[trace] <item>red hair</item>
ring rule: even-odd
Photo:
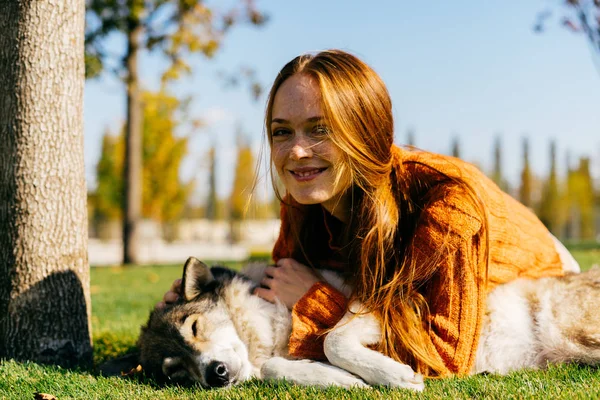
[[[298,56],[283,67],[271,88],[266,111],[266,130],[270,145],[272,112],[275,94],[284,81],[295,74],[307,74],[318,83],[322,96],[324,116],[331,130],[328,137],[344,154],[343,165],[337,166],[338,178],[347,173],[350,178],[351,213],[347,226],[346,240],[349,260],[359,260],[349,264],[345,276],[354,289],[350,298],[360,301],[367,312],[374,313],[382,323],[382,340],[379,350],[390,357],[408,364],[425,375],[437,375],[447,370],[441,360],[432,353],[428,329],[425,323],[429,311],[425,299],[416,289],[436,272],[439,259],[448,255],[449,250],[442,248],[424,264],[416,265],[411,254],[411,239],[419,220],[419,212],[427,204],[415,204],[414,199],[422,197],[430,188],[418,182],[406,182],[399,151],[393,151],[393,123],[391,99],[384,83],[374,70],[355,56],[339,50],[327,50],[314,55],[309,54]],[[305,212],[287,212],[289,216],[297,216],[289,221],[303,255],[303,261],[311,265],[311,245],[303,227],[311,225],[310,218],[323,218],[319,213],[311,213],[311,206],[300,206]],[[448,183],[464,188],[481,212],[482,221],[486,221],[482,206],[467,184],[456,179],[450,179],[440,172],[441,179]],[[282,198],[274,184],[278,198]]]

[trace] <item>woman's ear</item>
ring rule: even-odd
[[[189,257],[184,266],[182,281],[182,295],[185,301],[191,301],[202,293],[202,288],[214,280],[214,278],[208,266],[194,257]]]

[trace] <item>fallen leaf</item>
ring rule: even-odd
[[[127,372],[121,372],[121,376],[131,376],[142,372],[142,367],[139,363],[136,367]]]
[[[51,394],[43,393],[36,392],[34,395],[34,399],[37,400],[57,400],[59,399],[55,396]]]

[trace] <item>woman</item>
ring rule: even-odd
[[[521,277],[560,276],[565,269],[579,269],[573,259],[545,228],[532,212],[506,194],[472,165],[454,158],[425,152],[404,150],[393,144],[393,124],[391,100],[384,84],[372,69],[353,55],[336,49],[315,54],[299,56],[285,66],[277,77],[270,92],[266,115],[266,130],[271,150],[271,160],[286,190],[281,207],[281,231],[272,254],[277,265],[269,268],[256,295],[270,301],[278,299],[292,309],[293,329],[289,344],[290,355],[300,358],[323,359],[323,334],[343,316],[349,300],[358,300],[381,320],[383,331],[382,341],[378,350],[429,377],[468,373],[472,367],[484,317],[486,296],[496,285]],[[349,299],[320,279],[318,270],[324,268],[340,271],[354,290]],[[164,300],[173,302],[178,288],[175,284]]]

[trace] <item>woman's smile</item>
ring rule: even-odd
[[[335,213],[343,208],[337,207],[343,199],[350,180],[338,176],[338,168],[344,165],[344,154],[332,141],[330,137],[332,133],[331,127],[327,125],[322,107],[322,100],[318,84],[311,76],[299,74],[291,77],[284,82],[276,93],[273,104],[272,120],[270,125],[272,153],[272,161],[286,189],[299,204],[320,204],[343,221],[344,216]]]
[[[329,168],[302,167],[288,170],[298,182],[308,182],[313,180],[321,176],[323,172]]]

